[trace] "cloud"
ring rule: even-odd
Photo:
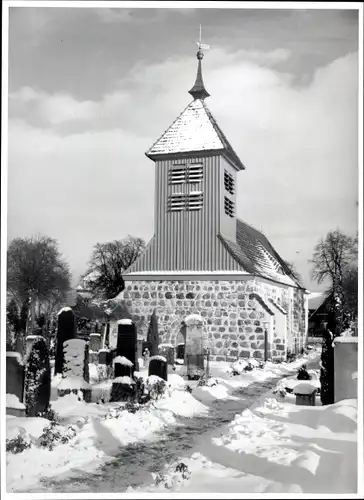
[[[115,91],[107,94],[99,101],[78,100],[70,95],[60,93],[50,94],[26,87],[9,95],[9,238],[41,231],[60,239],[63,251],[72,258],[72,266],[80,275],[95,242],[124,237],[128,233],[148,238],[153,234],[154,172],[152,163],[143,154],[191,100],[186,91],[193,85],[197,62],[186,58],[176,58],[149,65],[140,62],[118,85]],[[305,279],[309,279],[308,259],[317,240],[332,228],[341,227],[344,231],[353,232],[357,225],[357,165],[358,53],[348,54],[319,69],[308,86],[295,89],[290,75],[281,73],[272,67],[263,66],[263,62],[290,56],[278,49],[267,54],[236,52],[210,51],[204,60],[204,78],[211,97],[206,102],[247,169],[238,175],[238,216],[264,231],[284,258],[295,262]]]

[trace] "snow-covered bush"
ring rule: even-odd
[[[251,371],[257,368],[261,368],[264,366],[264,362],[258,360],[254,358],[250,358],[248,359],[240,359],[232,363],[229,369],[228,368],[229,373],[233,376],[241,375],[242,373],[247,371]]]
[[[59,427],[56,422],[52,421],[50,424],[45,427],[42,433],[39,437],[36,443],[38,447],[45,448],[52,451],[54,447],[58,444],[65,444],[75,437],[77,433],[75,428],[71,425],[67,427],[65,431]]]
[[[51,405],[48,405],[48,406],[45,411],[41,412],[38,413],[37,416],[38,417],[44,418],[50,420],[50,421],[59,422],[59,417],[57,413],[52,409]]]
[[[154,400],[156,400],[160,398],[164,395],[166,391],[167,385],[165,380],[157,376],[153,375],[150,375],[146,380],[145,388],[149,396],[149,399]]]
[[[48,348],[44,338],[39,338],[33,345],[27,361],[25,376],[25,397],[26,415],[33,417],[39,413],[45,411],[49,404],[51,389],[51,375]]]
[[[29,436],[26,434],[18,434],[15,438],[11,439],[6,439],[6,452],[13,453],[13,454],[20,453],[26,449],[30,448],[31,446],[31,442]]]
[[[160,473],[156,474],[152,472],[152,476],[155,482],[156,486],[162,486],[167,489],[172,489],[178,485],[182,485],[184,481],[189,479],[191,475],[190,471],[188,470],[188,466],[182,462],[179,462],[176,466],[173,472],[168,473],[167,475]]]
[[[185,391],[189,393],[192,393],[192,389],[187,383],[185,386]]]
[[[306,365],[302,365],[299,369],[297,373],[297,380],[311,380],[311,375],[308,373]]]
[[[218,385],[219,381],[215,378],[211,377],[207,378],[203,377],[198,381],[197,386],[201,386],[212,387]]]

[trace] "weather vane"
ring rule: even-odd
[[[202,43],[202,27],[200,23],[200,30],[199,41],[195,43],[198,45],[199,51],[206,50],[207,50],[211,47],[209,45],[203,44]]]

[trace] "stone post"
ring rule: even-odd
[[[192,314],[185,318],[184,322],[186,326],[185,362],[187,369],[187,376],[189,380],[200,378],[204,371],[204,361],[203,338],[203,321],[202,317],[196,314]]]
[[[345,399],[356,399],[358,396],[358,337],[339,337],[334,338],[334,399],[336,403]]]

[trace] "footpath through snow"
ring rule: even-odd
[[[52,451],[34,446],[18,454],[7,454],[7,492],[34,492],[38,491],[69,492],[124,492],[130,485],[134,488],[143,487],[142,492],[159,487],[168,492],[162,480],[158,486],[149,486],[152,472],[161,476],[162,469],[169,474],[170,468],[164,464],[171,464],[189,451],[196,450],[194,454],[184,460],[192,473],[190,479],[167,486],[172,490],[181,488],[185,491],[205,491],[204,480],[213,488],[206,491],[219,491],[219,486],[206,478],[206,463],[214,463],[209,472],[216,478],[214,470],[217,466],[220,476],[229,470],[225,479],[229,479],[223,491],[230,491],[230,468],[220,463],[227,460],[226,453],[232,453],[229,458],[241,461],[241,456],[235,456],[238,452],[231,443],[249,441],[258,444],[257,433],[266,437],[260,442],[263,450],[268,432],[274,436],[285,436],[285,431],[280,432],[283,423],[269,423],[263,414],[246,413],[241,414],[242,410],[250,406],[279,379],[295,372],[300,365],[319,356],[316,352],[293,363],[273,364],[268,362],[263,369],[258,369],[235,376],[228,374],[229,363],[211,363],[211,373],[220,382],[212,387],[196,387],[192,382],[193,393],[185,392],[185,381],[178,375],[169,375],[170,387],[167,396],[134,413],[126,412],[119,403],[96,404],[79,402],[74,394],[52,401],[52,407],[61,417],[63,425],[72,424],[77,430],[75,437],[65,444],[59,444]],[[7,417],[7,439],[26,432],[34,444],[48,422],[44,419],[20,419],[16,417]],[[232,491],[255,491],[251,478],[243,486],[233,481]],[[283,404],[286,414],[281,407],[275,417],[292,413]],[[352,443],[346,446],[351,450],[355,441],[343,438],[338,441]],[[217,427],[224,430],[217,437],[213,432]],[[247,476],[247,472],[231,469],[236,473]],[[241,446],[247,454],[249,449],[246,443]],[[299,481],[295,487],[305,491]],[[326,409],[312,408],[315,413]],[[256,450],[251,450],[251,455],[256,457]],[[283,483],[267,479],[268,483]],[[261,427],[254,427],[259,420]],[[265,453],[271,448],[268,443]],[[223,427],[228,422],[231,427]],[[302,452],[302,445],[300,449],[297,456]],[[258,483],[263,484],[260,476]]]

